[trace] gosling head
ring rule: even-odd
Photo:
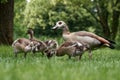
[[[45,51],[46,55],[48,59],[52,57],[52,56],[56,54],[56,50],[54,49],[49,49]]]
[[[35,52],[39,51],[43,51],[47,49],[47,47],[44,43],[40,42],[36,43],[38,44],[35,44],[33,51],[37,51]]]
[[[52,40],[45,41],[46,44],[49,49],[53,48],[57,48],[58,46],[58,45],[57,41],[53,40]]]
[[[31,43],[26,46],[25,47],[25,52],[31,51],[34,46],[33,42],[29,42]]]
[[[34,34],[34,32],[32,28],[28,28],[27,32],[25,33],[28,34]]]

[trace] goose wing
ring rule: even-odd
[[[111,43],[107,40],[91,32],[81,31],[77,31],[79,32],[74,32],[74,35],[81,36],[88,36],[96,39],[103,43],[108,44],[109,44]]]
[[[60,47],[68,47],[73,45],[74,43],[75,42],[67,41],[63,43]]]

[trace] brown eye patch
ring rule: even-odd
[[[57,23],[60,25],[63,23],[61,22]]]

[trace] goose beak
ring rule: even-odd
[[[58,28],[56,25],[53,27],[52,26],[52,30],[54,30]]]

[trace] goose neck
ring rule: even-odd
[[[33,34],[29,34],[29,39],[32,40],[33,38]]]
[[[67,34],[65,33],[69,34],[70,32],[68,26],[66,25],[63,29],[63,34]]]

